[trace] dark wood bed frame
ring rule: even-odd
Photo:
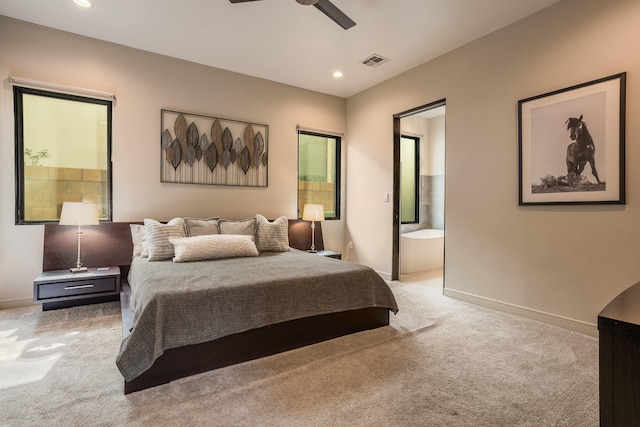
[[[228,336],[204,343],[166,350],[154,363],[150,369],[131,381],[125,381],[124,390],[126,394],[169,382],[176,379],[286,351],[357,332],[389,325],[389,310],[385,308],[368,308],[311,317],[276,324]],[[129,306],[129,286],[127,280],[133,249],[129,225],[140,222],[106,222],[96,226],[83,227],[81,254],[83,265],[90,267],[120,266],[122,290],[120,296],[122,315],[123,339],[128,336],[133,325],[134,316]],[[66,269],[76,261],[77,240],[75,227],[45,224],[44,240],[43,271]],[[289,239],[291,247],[304,250],[311,246],[310,222],[299,220],[289,220]],[[318,250],[324,250],[321,224],[317,223],[315,230],[315,245]]]

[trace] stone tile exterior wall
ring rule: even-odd
[[[25,220],[55,220],[59,218],[63,201],[78,202],[83,201],[98,203],[101,218],[106,217],[106,212],[101,212],[106,205],[107,185],[107,170],[65,168],[24,165],[25,182],[24,201]]]
[[[325,212],[335,210],[334,201],[334,183],[300,181],[298,185],[298,196],[300,211],[297,216],[301,217],[303,205],[309,203],[318,204],[323,204]]]

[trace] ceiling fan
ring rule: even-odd
[[[313,5],[336,23],[346,30],[357,24],[352,20],[329,0],[296,0],[299,4],[306,5]],[[229,0],[231,4],[254,1],[261,1],[259,0]]]

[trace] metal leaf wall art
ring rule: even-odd
[[[258,124],[161,109],[161,182],[174,183],[247,186],[267,187],[268,149],[268,125]]]

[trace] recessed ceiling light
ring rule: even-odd
[[[89,0],[74,0],[74,3],[80,6],[87,8],[93,7],[93,3]]]
[[[334,71],[336,72],[332,72],[334,73],[332,74],[334,78],[339,78],[343,77],[343,73],[340,71]]]

